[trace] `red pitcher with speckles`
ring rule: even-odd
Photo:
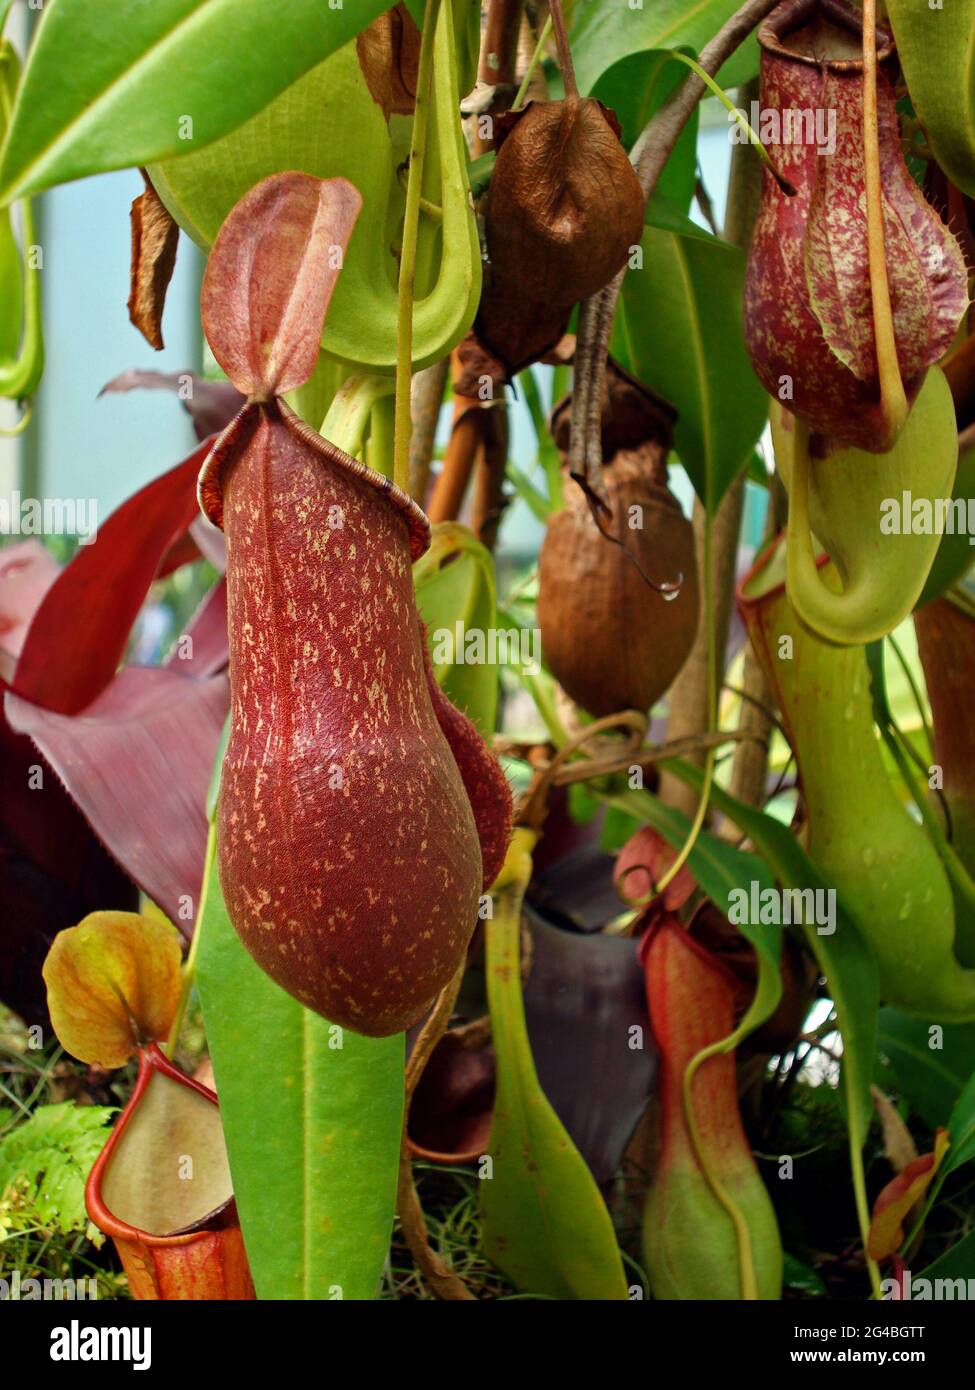
[[[410,564],[428,545],[427,518],[406,494],[304,425],[280,397],[310,376],[340,257],[359,211],[358,193],[346,182],[285,173],[256,186],[231,212],[212,251],[202,293],[203,322],[214,354],[249,402],[217,442],[200,478],[201,505],[226,536],[232,719],[218,806],[219,874],[230,918],[247,949],[267,973],[306,1006],[360,1033],[380,1036],[403,1030],[420,1016],[457,969],[474,927],[484,879],[497,873],[508,837],[510,801],[501,767],[459,711],[438,709],[431,695]],[[464,776],[479,800],[484,853]]]
[[[749,254],[745,288],[745,336],[753,367],[768,392],[808,423],[814,434],[873,452],[888,452],[893,443],[881,406],[869,268],[863,140],[862,26],[859,11],[842,0],[785,0],[761,26],[761,134],[778,171],[797,191],[791,197],[766,170],[760,212]],[[965,262],[956,240],[914,182],[902,156],[895,94],[896,60],[891,33],[879,27],[877,83],[881,194],[888,280],[899,366],[908,400],[914,400],[928,368],[947,351],[968,301]]]

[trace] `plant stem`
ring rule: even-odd
[[[889,431],[894,438],[906,420],[909,408],[900,371],[887,272],[880,164],[877,97],[876,0],[863,0],[862,40],[863,44],[863,147],[870,287],[882,412]]]
[[[562,73],[566,97],[578,100],[578,90],[574,70],[574,66],[562,7],[561,0],[549,0],[550,10],[550,20],[554,29],[560,66]]]
[[[778,172],[765,146],[740,109],[731,100],[710,74],[696,61],[688,55],[678,50],[668,50],[668,57],[681,62],[697,75],[711,93],[733,117],[737,126],[745,133],[749,146],[755,150],[761,161],[773,176],[786,196],[795,196],[797,189]]]
[[[398,292],[398,332],[396,378],[396,412],[393,481],[405,492],[409,490],[409,456],[412,427],[411,397],[413,356],[413,319],[416,263],[421,194],[433,84],[433,50],[441,0],[426,0],[418,71],[416,100],[411,141],[409,173],[403,231]]]
[[[544,49],[553,28],[552,19],[550,15],[541,31],[534,51],[514,101],[510,110],[515,112],[521,109],[531,85],[536,70],[541,60]]]
[[[189,1000],[195,981],[203,914],[216,855],[216,820],[209,825],[203,875],[190,947],[184,966],[180,997],[167,1040],[162,1050],[169,1061],[173,1061]]]
[[[404,1119],[398,1174],[397,1207],[404,1236],[411,1253],[422,1275],[437,1297],[449,1301],[477,1301],[463,1281],[430,1246],[428,1230],[413,1175],[412,1162],[407,1140],[410,1103],[428,1061],[447,1028],[461,985],[466,967],[466,957],[448,984],[441,992],[429,1017],[421,1030],[406,1068]]]
[[[450,360],[446,355],[441,361],[418,373],[413,381],[411,405],[412,425],[409,466],[410,492],[413,499],[422,507],[426,498],[439,418]]]

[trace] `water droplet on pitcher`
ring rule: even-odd
[[[870,868],[876,863],[876,850],[872,847],[865,847],[862,851],[862,860],[865,867]]]

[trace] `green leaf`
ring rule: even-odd
[[[657,110],[689,73],[669,56],[668,50],[683,49],[695,57],[738,7],[736,0],[704,0],[689,6],[685,0],[649,0],[640,8],[631,8],[615,0],[578,0],[573,12],[571,35],[577,78],[581,92],[595,96],[616,112],[621,124],[623,142],[629,149]],[[657,188],[683,210],[689,207],[693,194],[697,168],[698,113],[696,109],[669,157]],[[729,88],[749,81],[758,72],[758,49],[754,36],[744,43],[717,76],[720,84]]]
[[[47,0],[27,63],[0,163],[0,202],[98,172],[137,165],[198,149],[237,127],[308,70],[346,43],[386,8],[389,0],[358,0],[335,9],[319,0],[291,0],[270,10],[265,0]]]
[[[941,1172],[942,1176],[958,1168],[975,1157],[975,1072],[969,1078],[953,1108],[948,1125],[951,1145],[944,1159]]]
[[[627,1300],[628,1290],[612,1223],[595,1180],[540,1087],[529,1044],[521,989],[520,958],[521,910],[524,882],[501,889],[494,902],[494,917],[485,923],[488,994],[496,1060],[496,1090],[488,1150],[493,1168],[480,1184],[480,1208],[486,1255],[522,1291],[555,1299]]]
[[[544,525],[552,511],[548,497],[534,484],[525,472],[514,463],[509,462],[507,469],[507,476],[514,486],[519,496],[527,505],[535,518]]]
[[[811,1266],[806,1264],[786,1252],[783,1263],[783,1284],[785,1288],[794,1290],[807,1298],[828,1298],[828,1289],[824,1282]]]
[[[967,524],[943,535],[923,589],[915,607],[920,607],[942,594],[965,575],[973,562],[973,552]],[[970,442],[960,449],[952,496],[953,500],[960,500],[967,510],[968,500],[975,495],[975,445]]]
[[[263,973],[242,946],[226,913],[211,845],[208,883],[202,917],[197,977],[241,1224],[258,1298],[278,1300],[375,1299],[392,1233],[403,1110],[404,1037],[365,1038],[344,1030],[303,1008]]]
[[[10,1195],[15,1202],[27,1205],[40,1224],[55,1228],[65,1234],[86,1229],[88,1221],[84,1198],[84,1188],[90,1170],[108,1138],[105,1126],[115,1112],[113,1108],[101,1106],[78,1107],[73,1101],[38,1107],[26,1121],[5,1133],[0,1141],[0,1197]]]
[[[975,1230],[972,1230],[918,1275],[912,1275],[912,1281],[916,1283],[917,1279],[933,1280],[942,1279],[959,1279],[972,1280],[975,1276]],[[958,1297],[953,1292],[949,1297]],[[969,1295],[963,1293],[962,1297],[967,1298]]]
[[[674,445],[699,497],[712,513],[739,472],[746,466],[767,419],[767,400],[752,370],[744,344],[742,321],[742,288],[745,260],[741,252],[702,231],[662,198],[653,199],[650,215],[654,225],[646,227],[642,241],[643,266],[626,274],[610,350],[623,367],[678,408]]]
[[[975,1024],[936,1024],[909,1016],[893,1008],[885,1008],[880,1012],[877,1044],[882,1057],[882,1067],[878,1074],[882,1084],[905,1098],[930,1129],[946,1124],[975,1069]]]
[[[617,63],[638,52],[683,48],[696,56],[740,7],[740,0],[697,0],[690,5],[687,0],[648,0],[639,8],[632,8],[618,0],[578,0],[574,8],[570,35],[578,84],[581,92],[590,95],[601,77]],[[758,47],[754,36],[742,45],[720,71],[718,79],[722,87],[733,87],[751,80],[758,72]]]
[[[688,73],[684,66],[669,59],[667,52],[636,52],[616,63],[601,76],[591,94],[615,112],[620,122],[622,142],[629,151],[653,115]],[[689,209],[693,197],[697,174],[697,143],[700,117],[698,105],[682,131],[657,182],[656,191],[682,210]]]
[[[463,659],[479,653],[465,649],[465,638],[470,634],[481,634],[485,643],[498,626],[493,557],[466,527],[456,522],[435,524],[430,549],[413,565],[417,602],[426,627],[436,679],[453,703],[472,720],[484,738],[490,739],[495,729],[499,688],[499,667],[495,661]],[[453,660],[438,660],[441,649],[449,647]],[[485,645],[485,656],[491,653]]]
[[[955,0],[936,6],[916,0],[888,0],[887,13],[895,35],[898,56],[907,84],[910,97],[938,164],[952,182],[970,196],[975,196],[975,0]]]

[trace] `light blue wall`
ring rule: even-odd
[[[94,497],[98,502],[100,519],[143,484],[177,462],[193,445],[193,432],[176,396],[157,391],[97,397],[103,384],[128,367],[147,367],[165,371],[193,369],[200,355],[197,299],[201,257],[188,238],[182,236],[163,323],[166,349],[156,353],[129,322],[126,305],[129,291],[129,204],[143,187],[137,171],[126,171],[69,184],[42,196],[40,241],[45,256],[42,282],[47,361],[29,452],[37,459],[42,494],[59,497]]]

